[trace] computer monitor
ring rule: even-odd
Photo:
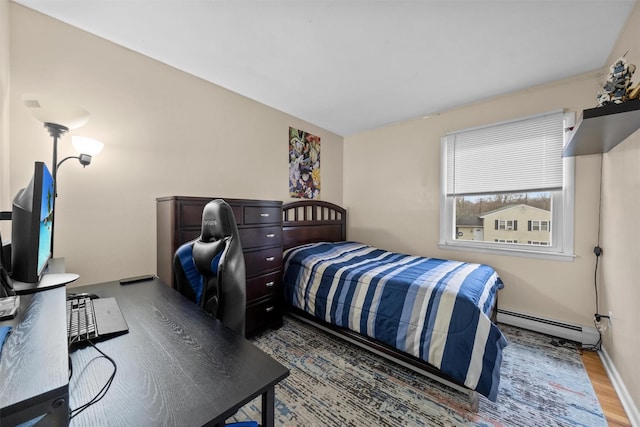
[[[53,217],[55,198],[54,180],[45,163],[36,161],[32,178],[27,187],[19,191],[13,200],[11,249],[12,259],[12,280],[28,283],[35,283],[39,282],[51,256],[53,224]]]

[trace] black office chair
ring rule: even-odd
[[[2,242],[2,238],[0,234],[0,298],[16,295],[13,287],[13,283],[11,278],[9,274],[10,266],[10,261],[6,259],[11,257],[5,257],[5,248]],[[0,348],[2,343],[0,340]],[[1,219],[5,219],[4,217]]]
[[[184,295],[201,306],[208,312],[220,319],[225,325],[244,336],[245,324],[246,290],[246,278],[244,258],[234,215],[230,206],[224,200],[218,199],[210,202],[203,208],[201,233],[200,237],[179,247],[174,256],[174,266],[177,290]]]

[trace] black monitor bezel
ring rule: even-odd
[[[42,277],[52,256],[51,248],[41,266],[39,269],[39,251],[41,235],[40,230],[40,214],[43,200],[45,171],[51,177],[52,201],[52,210],[55,210],[55,187],[53,177],[48,168],[44,162],[36,161],[34,165],[34,172],[28,185],[17,193],[13,201],[11,249],[12,255],[12,280],[28,283],[38,283]],[[52,243],[49,242],[49,249]]]

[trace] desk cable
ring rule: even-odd
[[[602,190],[603,186],[602,182],[603,178],[603,155],[600,155],[600,172],[598,212],[597,231],[597,243],[593,250],[595,257],[595,264],[593,281],[595,296],[595,311],[593,323],[598,333],[598,341],[594,344],[583,348],[582,350],[598,352],[602,350],[602,330],[600,324],[602,318],[610,319],[610,316],[600,314],[599,306],[598,283],[598,269],[599,257],[602,255],[603,251],[600,245],[601,226],[602,218]]]
[[[114,360],[97,347],[91,341],[87,341],[89,345],[99,352],[101,355],[100,357],[106,358],[113,366],[113,371],[109,378],[105,384],[94,397],[87,402],[74,409],[69,408],[69,421],[77,415],[86,409],[90,406],[96,403],[104,397],[109,389],[112,383],[115,376],[117,370],[117,366]],[[73,369],[71,359],[69,356],[69,379],[71,378],[73,373]]]

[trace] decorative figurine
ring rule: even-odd
[[[610,66],[610,70],[609,75],[603,86],[604,92],[598,93],[598,107],[613,103],[618,104],[622,103],[629,99],[628,95],[628,91],[631,86],[631,79],[637,67],[633,64],[628,64],[626,60],[623,56]]]

